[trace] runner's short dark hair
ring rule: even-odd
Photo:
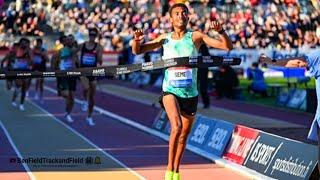
[[[22,37],[19,42],[20,43],[24,42],[29,43],[30,43],[30,40],[28,38]]]
[[[88,31],[90,35],[90,32],[94,32],[98,35],[99,32],[97,28],[89,28]]]
[[[61,44],[65,43],[66,40],[66,36],[65,35],[61,35],[59,38],[60,43],[63,43]]]
[[[43,41],[41,38],[37,38],[36,41],[37,43],[41,43],[42,45]]]
[[[186,10],[187,13],[189,13],[188,7],[184,4],[182,3],[177,3],[173,5],[172,5],[169,10],[169,13],[171,17],[172,10],[175,8],[180,7]]]

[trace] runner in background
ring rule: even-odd
[[[49,59],[46,50],[42,47],[43,43],[42,39],[41,38],[37,38],[39,39],[36,39],[36,43],[34,48],[33,51],[33,71],[38,71],[42,72],[46,71],[46,62],[49,62]],[[43,103],[43,93],[44,79],[42,78],[38,78],[36,79],[35,90],[35,95],[34,99],[37,100],[40,98],[40,102]]]
[[[32,53],[30,47],[30,40],[26,38],[21,38],[19,42],[19,46],[16,49],[16,55],[14,60],[12,63],[12,70],[15,71],[31,71],[33,64],[32,57]],[[15,79],[15,83],[16,87],[13,94],[12,99],[12,106],[16,107],[17,105],[15,101],[17,97],[21,92],[19,109],[23,111],[25,110],[24,105],[24,101],[26,96],[26,92],[31,80],[30,78],[26,78],[22,79]]]
[[[76,55],[77,54],[72,51],[73,44],[73,40],[71,36],[61,36],[60,38],[60,42],[65,46],[59,50],[52,60],[51,66],[52,65],[52,70],[71,70],[76,68],[79,67],[78,64]],[[74,104],[74,93],[76,89],[76,83],[77,79],[73,77],[57,77],[57,88],[58,96],[62,96],[65,100],[66,106],[66,111],[65,118],[69,123],[73,122],[73,120],[71,116],[71,112],[73,108]]]
[[[84,68],[89,67],[94,67],[101,66],[102,64],[102,53],[103,49],[102,48],[96,41],[99,34],[98,30],[95,28],[90,28],[88,29],[89,33],[89,41],[87,41],[80,45],[80,67]],[[83,86],[83,94],[84,100],[81,107],[82,111],[88,111],[88,115],[86,119],[86,120],[90,126],[94,126],[95,124],[92,118],[92,114],[94,106],[94,96],[96,91],[97,81],[97,77],[89,77],[81,76],[80,79]]]
[[[69,34],[71,35],[66,36],[71,39],[72,43],[70,44],[72,44],[72,48],[71,48],[73,53],[75,53],[81,50],[79,49],[80,47],[77,41],[74,36],[75,35]]]

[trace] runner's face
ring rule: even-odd
[[[72,47],[73,43],[73,38],[72,37],[68,37],[67,36],[66,41],[67,46]]]
[[[14,46],[13,47],[13,51],[18,51],[16,50],[20,47],[17,45],[16,45]]]
[[[42,47],[42,43],[40,42],[36,42],[36,46],[37,48],[41,48]]]
[[[172,10],[170,19],[171,21],[173,26],[175,27],[182,28],[186,28],[186,27],[188,23],[189,17],[188,19],[188,14],[187,10],[181,7],[177,7],[173,9]]]
[[[89,32],[89,37],[90,41],[94,42],[97,36],[98,35],[94,32]]]
[[[26,41],[22,41],[20,44],[21,48],[26,49],[28,46],[28,42]]]

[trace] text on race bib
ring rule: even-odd
[[[86,65],[94,65],[96,62],[96,58],[95,54],[91,54],[85,53],[87,54],[84,54],[82,59],[82,63]]]
[[[65,70],[72,69],[73,68],[73,64],[72,59],[62,59],[59,66],[60,70]]]
[[[14,65],[13,64],[14,69],[27,69],[28,68],[28,64],[27,60],[23,59],[16,59]]]
[[[33,60],[35,64],[41,64],[42,60],[41,56],[37,56],[37,55],[33,57]]]
[[[168,69],[168,77],[169,83],[171,86],[179,88],[188,87],[192,85],[192,68],[186,68],[180,69],[180,68],[178,69]]]

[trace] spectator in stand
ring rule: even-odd
[[[0,0],[0,10],[2,10],[4,4],[4,0]]]
[[[45,25],[50,26],[54,32],[61,32],[76,35],[80,37],[86,36],[82,30],[91,27],[97,27],[102,34],[102,37],[112,37],[117,34],[123,39],[124,45],[127,46],[134,28],[140,28],[144,30],[146,35],[151,34],[158,34],[169,32],[172,28],[166,8],[159,6],[160,1],[156,0],[148,1],[144,0],[118,1],[116,3],[98,3],[102,0],[97,0],[89,2],[82,0],[63,1],[59,0],[54,1],[48,0],[45,6],[41,3],[34,4],[24,0],[18,0],[14,3],[11,3],[5,12],[0,14],[0,24],[5,26],[5,32],[10,30],[14,34],[42,36],[46,34],[42,27]],[[190,25],[188,28],[194,29],[201,28],[205,34],[209,29],[207,25],[209,20],[220,20],[224,22],[224,27],[230,36],[236,49],[249,48],[259,48],[270,49],[275,48],[279,50],[289,50],[293,48],[314,48],[320,46],[320,41],[315,35],[316,28],[320,28],[320,10],[319,3],[314,1],[304,2],[293,0],[280,1],[252,0],[245,0],[235,3],[231,3],[234,1],[201,1],[209,6],[207,8],[199,10],[199,2],[190,0],[187,4],[190,11]],[[228,4],[228,12],[221,9],[219,5],[214,6],[215,4]],[[110,50],[109,40],[103,40],[105,44],[106,50]],[[166,6],[174,3],[174,0],[166,2]],[[151,7],[157,9],[147,9]],[[155,7],[153,3],[157,4]],[[255,6],[254,11],[252,7]]]

